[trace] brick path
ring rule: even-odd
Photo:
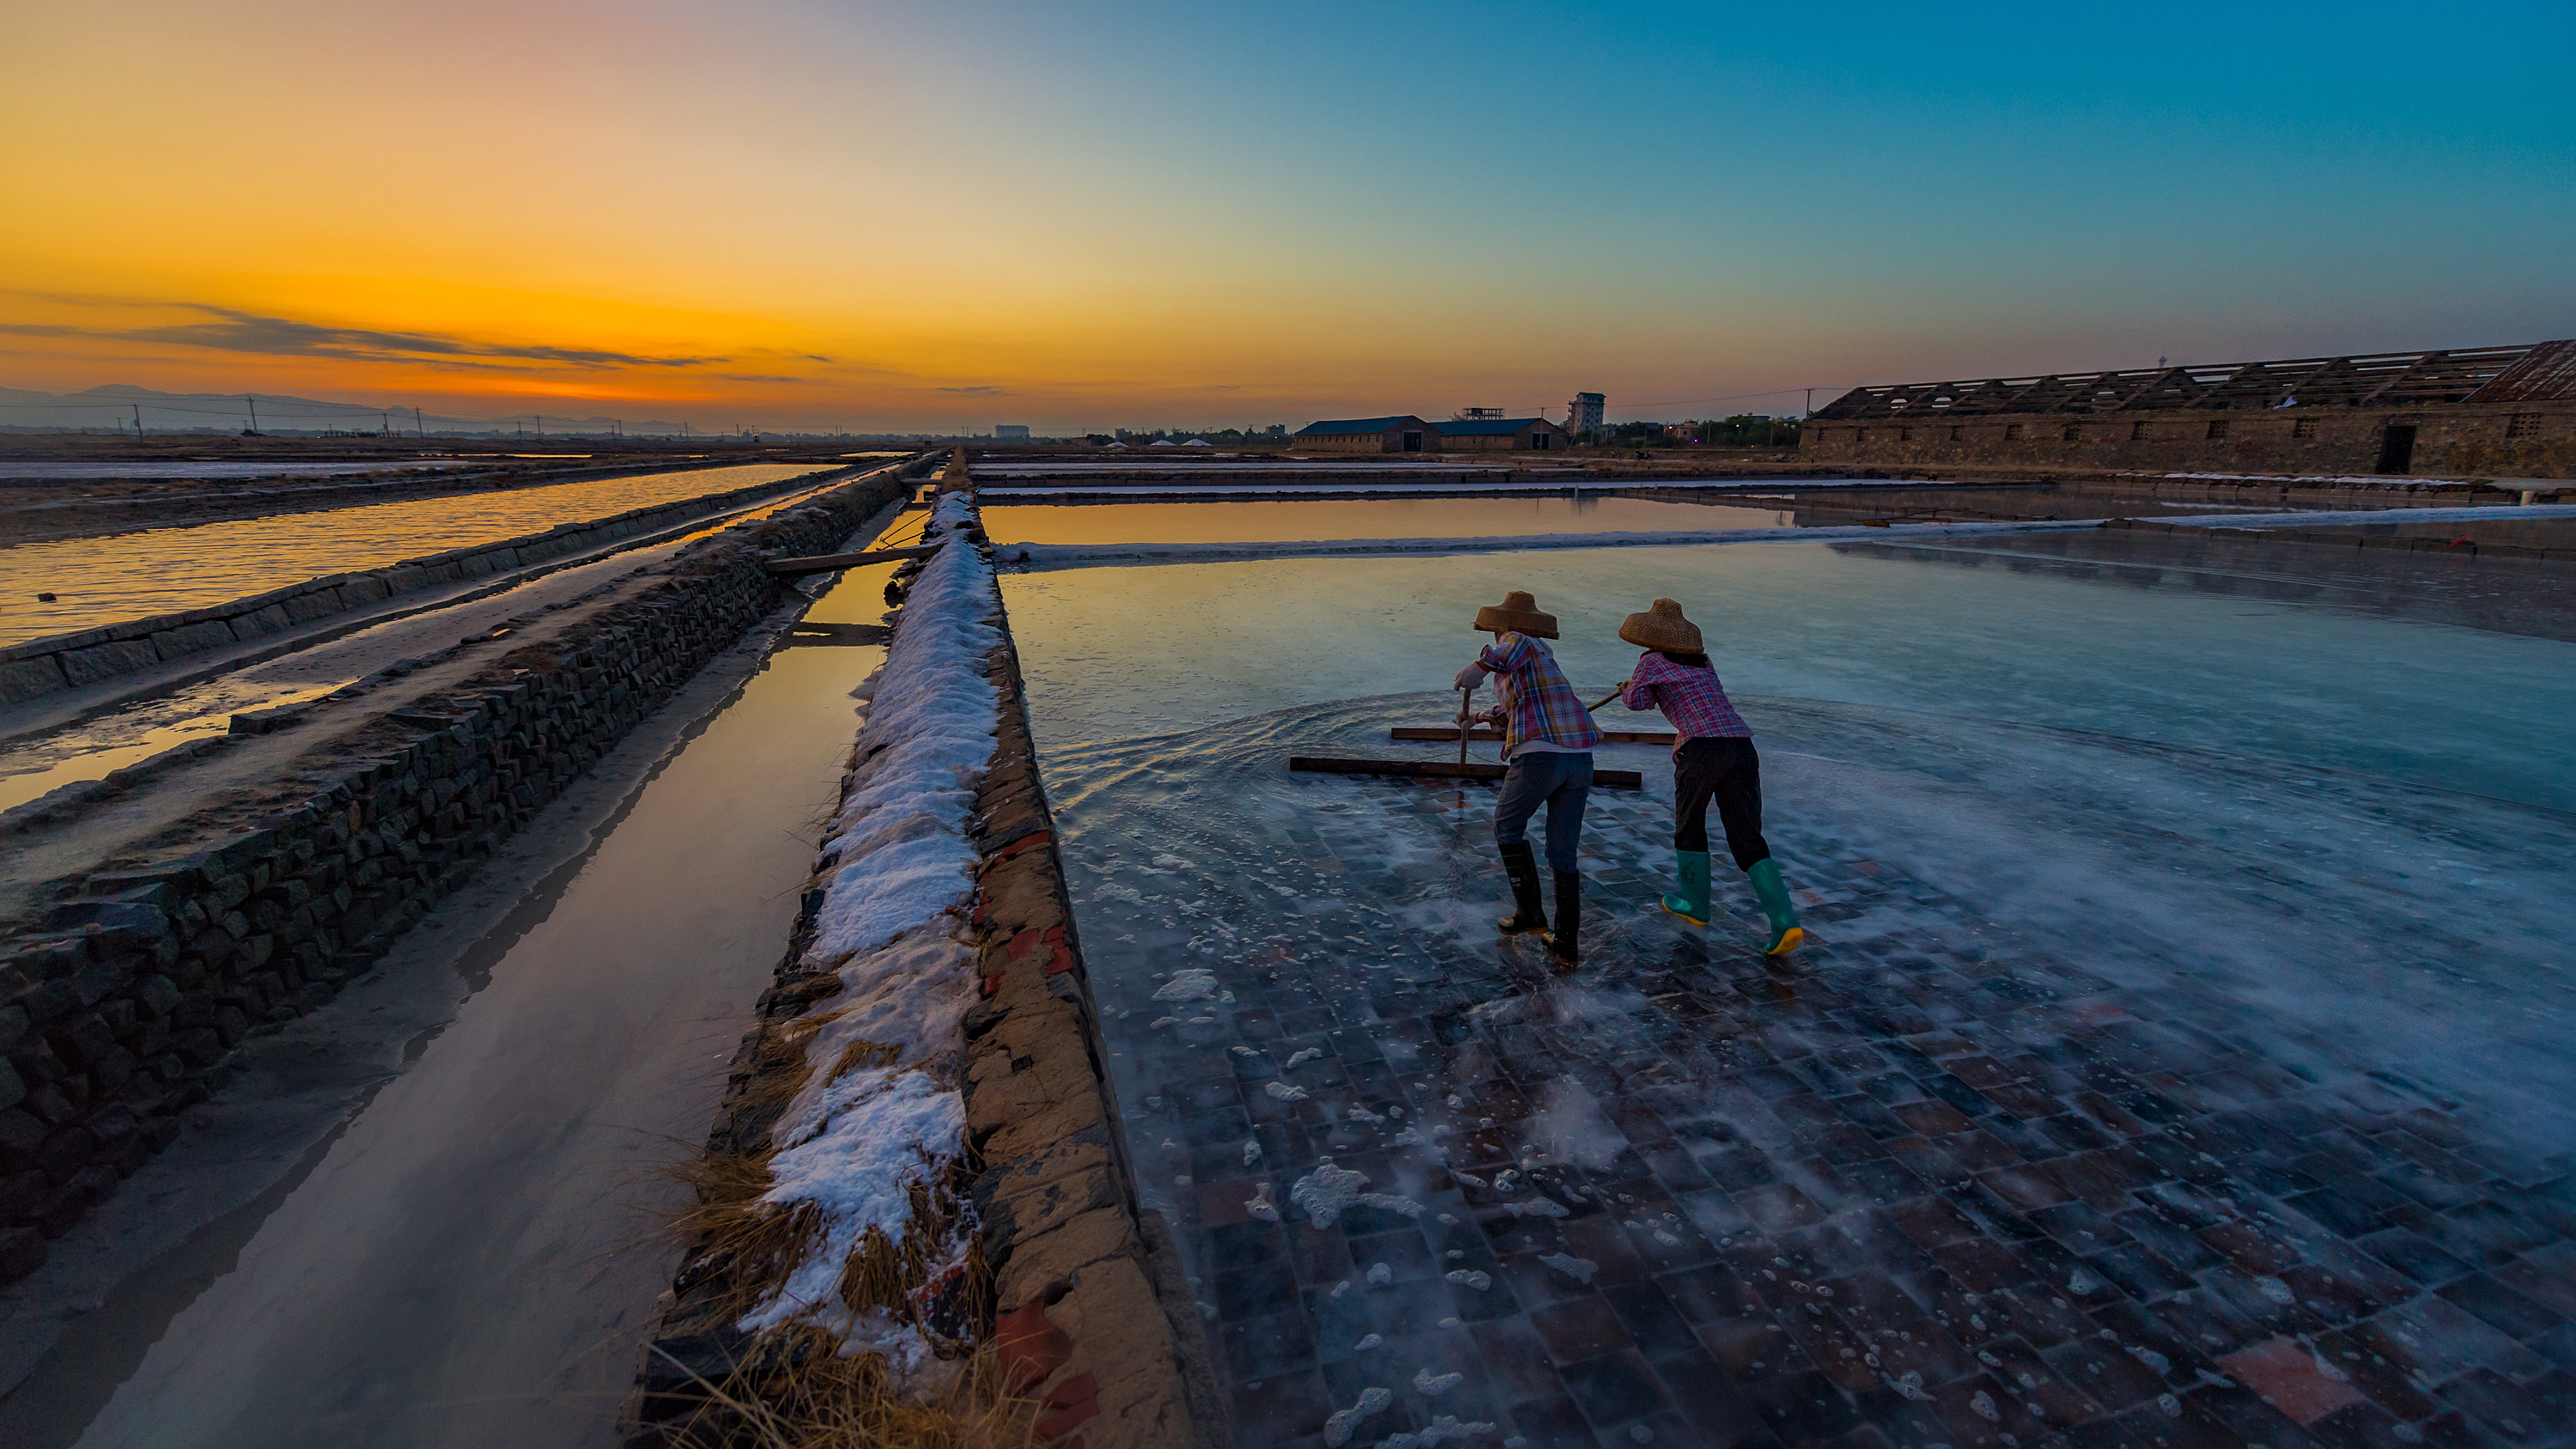
[[[1818,941],[1786,971],[1757,956],[1760,916],[1722,860],[1719,899],[1742,919],[1699,932],[1651,910],[1669,859],[1667,805],[1596,792],[1587,833],[1587,971],[1551,979],[1535,940],[1498,944],[1445,902],[1506,894],[1481,847],[1491,791],[1342,779],[1313,785],[1289,819],[1067,806],[1068,861],[1140,1175],[1184,1241],[1244,1449],[1328,1443],[1327,1419],[1379,1387],[1392,1397],[1347,1435],[1368,1446],[1454,1418],[1515,1449],[1539,1446],[2540,1444],[2576,1442],[2576,1195],[2566,1158],[2516,1155],[2401,1079],[2310,1082],[2233,1032],[2245,1006],[2184,972],[2173,991],[2139,994],[1987,931],[1960,901],[1788,823],[1771,829]],[[1292,1198],[1325,1157],[1392,1205],[1352,1205],[1318,1227]],[[1231,1000],[1160,1002],[1150,996],[1180,966],[1209,967]],[[1460,891],[1462,854],[1490,876]],[[1281,1222],[1248,1210],[1262,1184]],[[1408,834],[1444,848],[1412,860]]]

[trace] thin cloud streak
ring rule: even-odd
[[[608,350],[499,343],[430,334],[328,326],[203,304],[179,304],[220,320],[123,329],[20,323],[0,324],[0,332],[49,337],[82,337],[171,344],[268,356],[306,356],[348,361],[494,368],[513,362],[551,363],[589,370],[635,367],[687,369],[728,361],[724,356],[659,357]]]

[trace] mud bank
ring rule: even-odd
[[[765,558],[828,548],[903,494],[906,485],[889,469],[689,546],[649,585],[441,693],[416,699],[315,742],[266,783],[227,796],[56,881],[50,907],[0,928],[0,1282],[22,1277],[43,1263],[46,1247],[180,1132],[180,1113],[230,1080],[234,1048],[256,1025],[295,1019],[366,967],[694,672],[775,607],[785,590],[760,567]]]
[[[967,719],[991,704],[989,749],[974,743],[971,762],[938,769],[972,792],[956,833],[965,850],[922,921],[853,938],[846,912],[880,906],[900,865],[871,876],[849,856],[938,837],[930,810],[885,827],[911,803],[885,797],[906,740],[880,717],[906,705],[890,694],[861,731],[844,784],[841,835],[826,844],[775,985],[761,998],[759,1027],[741,1041],[706,1160],[750,1168],[762,1204],[782,1201],[780,1150],[849,1129],[813,1115],[811,1101],[846,1093],[852,1118],[869,1106],[848,1084],[879,1070],[920,1072],[926,1092],[955,1095],[963,1129],[943,1145],[926,1141],[910,1182],[871,1185],[911,1190],[912,1212],[896,1211],[892,1234],[835,1235],[828,1212],[801,1245],[780,1254],[747,1250],[741,1237],[702,1229],[688,1248],[661,1335],[644,1353],[628,1424],[631,1449],[751,1442],[756,1430],[741,1408],[794,1415],[795,1369],[814,1343],[779,1329],[822,1325],[836,1353],[883,1352],[898,1390],[921,1392],[981,1364],[989,1388],[1022,1402],[1039,1443],[1223,1447],[1226,1421],[1195,1305],[1165,1222],[1140,1206],[1028,723],[1018,659],[993,582],[990,549],[971,510],[951,502],[929,536],[975,552],[973,588],[917,595],[898,618],[886,673],[900,671],[907,631],[952,630],[971,609],[980,649],[950,665]],[[899,1254],[909,1264],[897,1289],[873,1279]],[[920,1023],[919,1039],[894,1048],[905,1021]]]
[[[376,569],[323,576],[226,603],[37,638],[0,648],[0,705],[13,704],[261,641],[310,624],[428,589],[505,576],[621,540],[644,535],[784,491],[790,485],[773,482],[551,527],[543,532],[401,560]]]

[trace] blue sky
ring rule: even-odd
[[[1048,427],[1291,421],[1338,413],[1557,405],[1576,387],[1609,392],[1614,416],[1795,407],[1794,386],[2534,340],[2576,333],[2576,113],[2565,102],[2576,6],[2490,5],[2457,20],[2416,7],[2206,8],[2162,24],[2130,8],[1046,4],[463,0],[429,13],[383,0],[253,0],[218,26],[183,0],[133,0],[158,51],[95,46],[91,15],[68,0],[33,0],[28,42],[61,59],[0,100],[0,136],[27,162],[15,204],[50,223],[2,237],[1,384],[62,391],[108,383],[488,404],[896,428],[1009,417]],[[170,346],[174,325],[212,310],[298,327],[439,338],[448,358],[602,352],[709,362],[634,370],[221,353]],[[414,59],[409,83],[308,58],[392,48]]]

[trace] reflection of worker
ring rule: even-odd
[[[1749,877],[1771,926],[1767,954],[1780,955],[1800,945],[1803,936],[1781,874],[1762,834],[1759,760],[1748,728],[1732,707],[1704,651],[1700,630],[1685,618],[1677,601],[1657,598],[1648,611],[1627,616],[1618,637],[1645,649],[1621,696],[1631,710],[1659,709],[1675,728],[1676,854],[1682,890],[1662,897],[1664,908],[1702,926],[1710,920],[1711,874],[1704,817],[1713,798],[1735,862]]]
[[[1504,725],[1508,769],[1496,808],[1495,835],[1513,889],[1516,911],[1498,923],[1505,935],[1547,930],[1533,850],[1524,838],[1526,825],[1543,801],[1547,808],[1546,849],[1554,877],[1556,916],[1549,947],[1563,969],[1579,965],[1580,878],[1578,856],[1582,817],[1592,777],[1592,749],[1603,738],[1542,640],[1559,637],[1555,616],[1538,612],[1531,594],[1514,590],[1501,605],[1481,608],[1472,627],[1495,634],[1495,641],[1456,677],[1456,688],[1470,692],[1490,674],[1495,676],[1499,704],[1477,718]]]

